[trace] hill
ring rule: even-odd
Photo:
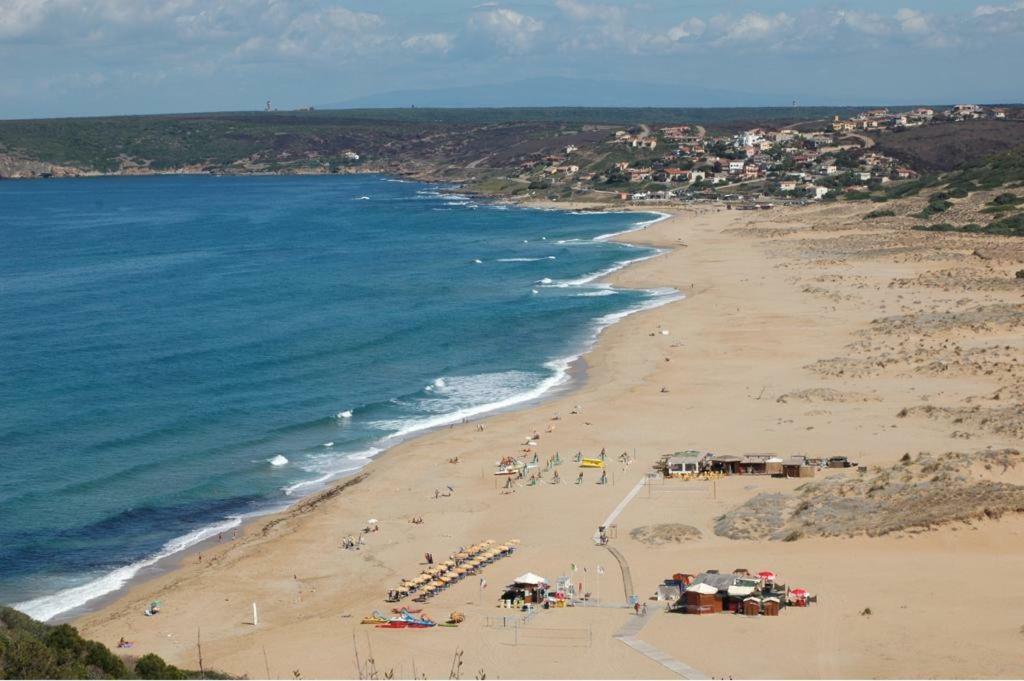
[[[977,163],[988,157],[1024,144],[1024,120],[978,120],[955,123],[941,123],[885,134],[878,136],[876,145],[879,151],[900,159],[920,171],[950,171],[962,166]]]
[[[798,121],[823,120],[834,114],[847,115],[861,109],[787,108],[571,108],[353,109],[332,111],[242,112],[0,121],[0,176],[11,176],[35,163],[54,164],[54,174],[169,171],[212,172],[299,172],[312,168],[334,172],[356,165],[372,170],[394,170],[396,164],[407,166],[468,164],[488,157],[490,166],[500,162],[512,148],[545,154],[567,144],[585,143],[597,130],[641,124],[691,123],[719,130],[736,130],[759,124],[780,127]],[[346,152],[360,155],[358,165]]]

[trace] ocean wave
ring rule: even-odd
[[[496,262],[512,263],[513,262],[535,262],[549,260],[555,260],[557,256],[544,256],[542,257],[524,257],[502,258],[496,259]]]
[[[584,286],[602,278],[606,277],[631,265],[654,258],[664,253],[664,250],[657,250],[656,252],[636,258],[617,262],[611,266],[602,270],[585,275],[576,279],[542,282],[558,288],[563,288]]]
[[[601,289],[575,294],[576,297],[600,297],[613,295],[617,295],[619,291],[609,288]]]
[[[275,456],[268,460],[271,466],[280,467],[288,464],[289,460],[284,456],[279,454]]]
[[[53,594],[14,604],[14,608],[40,621],[47,621],[66,611],[82,606],[95,599],[116,591],[124,586],[143,569],[153,565],[165,558],[240,525],[244,516],[239,515],[193,531],[169,541],[155,554],[143,560],[121,567],[83,584],[61,590]]]
[[[604,234],[594,238],[594,241],[605,241],[618,236],[645,229],[647,227],[671,217],[671,214],[658,212],[654,212],[655,218],[650,220],[635,222],[630,228],[612,233]]]

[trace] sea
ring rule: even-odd
[[[571,386],[570,367],[606,327],[633,312],[678,298],[674,290],[620,290],[600,281],[601,277],[658,251],[609,241],[609,236],[642,228],[664,216],[656,214],[577,212],[516,208],[459,195],[456,189],[372,175],[351,176],[176,176],[0,181],[0,600],[42,620],[56,619],[113,592],[158,561],[232,529],[251,516],[276,511],[358,468],[413,434],[536,401]]]

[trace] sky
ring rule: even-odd
[[[748,93],[776,102],[781,94],[802,104],[884,104],[1024,101],[1024,0],[861,0],[857,2],[809,0],[509,0],[505,2],[443,0],[0,0],[0,118],[15,118],[260,109],[268,99],[281,109],[337,103],[386,92],[495,84],[546,77],[651,83],[685,92],[688,85]],[[558,81],[544,81],[536,95],[542,100]],[[622,101],[623,106],[644,105],[643,101]]]

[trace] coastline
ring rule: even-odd
[[[204,660],[230,673],[277,677],[293,672],[320,677],[356,676],[354,654],[372,645],[378,667],[409,677],[413,668],[434,677],[447,673],[453,650],[464,650],[466,667],[495,677],[668,677],[671,671],[613,640],[631,616],[622,606],[622,581],[611,555],[591,541],[594,530],[662,454],[694,447],[721,452],[769,451],[847,456],[869,467],[893,465],[906,450],[941,452],[1011,446],[1013,437],[980,427],[965,444],[948,423],[925,416],[895,417],[900,407],[925,397],[941,403],[991,391],[991,378],[980,372],[945,379],[915,373],[841,378],[807,369],[845,354],[880,315],[944,304],[943,289],[914,288],[915,301],[899,301],[890,281],[963,261],[957,250],[936,256],[933,236],[910,233],[915,256],[878,249],[888,236],[862,226],[858,207],[840,205],[754,215],[698,208],[629,236],[628,241],[669,249],[665,255],[612,273],[613,284],[644,289],[669,285],[687,294],[686,301],[637,314],[608,328],[586,356],[589,378],[579,389],[532,406],[422,435],[399,445],[349,479],[264,522],[249,525],[240,540],[124,593],[109,606],[74,621],[85,635],[108,643],[127,636],[140,652],[156,652],[176,663],[194,665],[196,626],[202,626]],[[953,574],[1024,569],[1024,521],[1016,517],[873,537],[812,537],[792,542],[729,538],[716,534],[716,518],[759,493],[792,493],[805,481],[737,477],[718,482],[715,491],[682,487],[638,495],[621,513],[613,543],[628,560],[636,592],[642,596],[673,572],[742,567],[777,570],[784,579],[822,595],[819,605],[777,619],[657,617],[642,638],[707,674],[757,677],[1006,676],[1019,666],[1012,652],[1019,636],[1014,608],[1024,597],[981,594],[967,604],[937,598]],[[437,619],[456,609],[468,617],[463,627],[404,635],[359,625],[360,618],[384,607],[383,591],[420,570],[424,550],[442,556],[474,541],[521,539],[517,554],[486,569],[489,592],[467,579],[424,606]],[[537,633],[570,637],[584,630],[593,643],[585,652],[518,639],[495,623],[497,588],[527,570],[551,577],[569,572],[569,562],[589,568],[604,607],[545,612],[536,619]],[[580,485],[548,483],[503,494],[490,472],[496,459],[519,452],[531,433],[541,433],[540,455],[626,451],[633,463],[609,465],[609,485],[597,486],[593,473]],[[736,658],[720,640],[739,635],[760,647],[782,639],[805,642],[808,653],[791,659]],[[686,544],[648,545],[630,536],[631,529],[677,520],[699,529],[700,537]],[[357,532],[373,516],[381,526],[358,552],[339,549],[340,538]],[[144,618],[140,612],[155,597],[165,605],[158,618]],[[974,294],[992,300],[1013,294],[999,289]],[[251,602],[260,603],[260,626],[250,623]],[[455,493],[435,499],[431,492],[447,484]],[[824,472],[826,481],[850,475],[842,470]]]
[[[474,423],[502,414],[534,408],[582,389],[586,383],[586,357],[596,345],[605,330],[631,316],[680,300],[682,296],[675,292],[638,287],[619,287],[647,291],[651,297],[639,305],[592,320],[594,334],[573,354],[546,363],[555,373],[526,392],[530,397],[514,396],[509,404],[489,403],[467,409],[480,411],[461,418],[457,413],[442,415],[440,423],[406,432],[399,431],[383,438],[359,467],[328,474],[320,478],[288,484],[285,498],[275,501],[269,498],[264,509],[229,517],[170,540],[155,554],[114,570],[67,591],[86,590],[98,583],[121,581],[120,585],[82,603],[40,619],[55,624],[74,621],[106,608],[132,590],[152,581],[172,574],[191,558],[218,547],[218,536],[236,530],[241,533],[261,522],[271,522],[337,487],[358,476],[371,465],[393,450],[413,440],[444,430],[459,421]],[[593,237],[594,242],[612,240],[627,246],[632,245],[623,237],[646,229],[652,225],[670,218],[672,214],[639,207],[612,207],[608,212],[623,214],[654,214],[654,219],[640,221],[628,229]],[[616,273],[665,254],[665,249],[655,248],[653,253],[617,263],[603,270],[560,284],[566,286],[575,286],[604,281]],[[576,208],[541,201],[514,204],[525,209],[576,212]],[[65,592],[59,592],[11,605],[43,603]],[[440,192],[457,196],[460,188],[450,186]],[[180,175],[185,173],[151,173],[151,175]],[[308,490],[292,496],[292,490]],[[104,173],[103,177],[122,175]],[[131,572],[126,578],[120,575]]]

